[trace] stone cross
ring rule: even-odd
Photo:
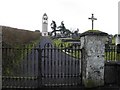
[[[87,18],[91,20],[92,20],[92,29],[93,31],[94,24],[94,20],[97,20],[97,18],[94,18],[94,14],[93,13],[91,18]]]

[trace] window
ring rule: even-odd
[[[46,33],[44,33],[44,36],[46,36]]]

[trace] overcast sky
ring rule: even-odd
[[[48,17],[48,21],[49,25],[48,24],[49,30],[47,31],[51,31],[50,24],[52,20],[56,21],[57,26],[59,26],[62,20],[64,23],[67,29],[73,30],[77,28],[79,28],[80,33],[85,32],[83,31],[90,30],[91,28],[91,21],[87,19],[89,18],[87,17],[91,17],[91,14],[94,13],[94,15],[97,19],[98,20],[94,22],[94,29],[96,30],[100,30],[106,32],[110,34],[114,34],[118,33],[118,1],[120,0],[0,0],[0,25],[8,26],[17,28],[30,30],[35,31],[33,30],[38,30],[42,31],[42,17],[44,13],[47,13]]]

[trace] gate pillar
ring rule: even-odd
[[[85,32],[81,34],[81,37],[80,42],[81,40],[82,56],[81,67],[82,71],[81,69],[82,77],[82,83],[86,88],[90,88],[99,86],[103,86],[104,84],[104,69],[105,53],[105,43],[107,39],[107,35],[109,34],[99,31],[94,32],[94,30],[90,30],[90,31]]]

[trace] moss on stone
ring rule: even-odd
[[[98,32],[98,33],[102,31],[96,30],[89,30],[86,32]]]
[[[85,80],[84,83],[85,83],[85,87],[88,88],[92,88],[96,86],[94,81],[92,80]]]
[[[83,32],[80,36],[80,37],[88,35],[96,35],[105,36],[109,35],[107,33],[97,30],[90,30]]]

